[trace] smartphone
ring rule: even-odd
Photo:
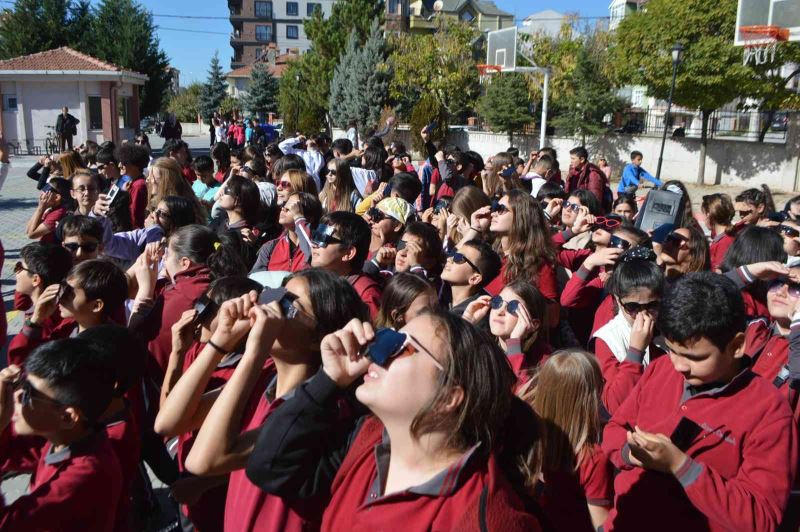
[[[512,165],[505,169],[500,172],[500,176],[504,178],[504,179],[508,179],[512,177],[516,170],[514,166]]]
[[[122,175],[117,181],[110,189],[107,195],[110,203],[112,203],[117,195],[124,185],[130,181],[131,177],[127,175]]]
[[[435,121],[432,122],[425,126],[425,130],[429,133],[431,132],[438,127],[438,123]]]
[[[265,288],[261,293],[258,300],[258,303],[263,305],[278,301],[282,313],[286,319],[292,319],[297,315],[298,309],[293,305],[293,301],[298,298],[286,290],[287,289],[282,287],[280,288]]]
[[[682,417],[670,436],[671,442],[682,451],[685,452],[691,447],[697,437],[702,433],[703,429],[696,423],[690,419],[685,417]]]

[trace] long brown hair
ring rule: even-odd
[[[191,187],[182,175],[182,171],[178,162],[173,159],[166,157],[162,157],[153,162],[151,166],[151,176],[147,179],[152,179],[152,170],[157,168],[159,173],[159,180],[157,184],[157,192],[150,195],[148,204],[150,212],[156,209],[159,201],[168,196],[178,196],[183,197],[191,202],[195,213],[196,223],[203,225],[207,222],[207,211],[200,203]],[[150,193],[150,187],[148,187],[148,193]]]
[[[473,186],[463,186],[454,195],[449,209],[452,213],[465,220],[469,223],[472,214],[480,208],[491,204],[489,197],[479,187]],[[459,242],[462,236],[455,227],[451,234],[447,236],[455,242]]]
[[[314,180],[306,171],[292,169],[284,172],[279,178],[280,179],[286,178],[292,185],[292,193],[303,192],[308,193],[318,197],[319,193]]]
[[[579,467],[583,460],[590,456],[601,435],[600,407],[603,378],[596,358],[591,354],[580,349],[558,350],[539,368],[531,380],[520,391],[520,395],[533,409],[540,418],[542,435],[541,467],[543,472],[574,471]],[[532,467],[532,473],[536,473],[536,467]]]
[[[350,166],[346,161],[339,159],[333,159],[324,166],[326,175],[327,173],[328,165],[335,164],[336,175],[335,182],[333,186],[328,182],[325,175],[319,177],[324,181],[324,185],[319,197],[324,208],[328,211],[343,211],[354,212],[356,205],[353,205],[351,198],[356,190]]]
[[[706,271],[710,271],[710,250],[708,241],[703,232],[698,226],[690,226],[685,228],[689,231],[690,237],[688,243],[690,260],[688,264],[687,269],[684,273]]]
[[[62,172],[62,176],[66,179],[70,179],[79,169],[85,168],[83,161],[79,154],[76,151],[68,150],[60,153],[58,157],[58,161]]]
[[[502,248],[500,238],[496,239],[495,250],[502,256],[506,256],[505,280],[509,282],[518,279],[526,280],[531,282],[538,278],[539,269],[545,264],[553,264],[555,260],[555,251],[549,230],[549,226],[540,205],[526,191],[515,189],[507,192],[508,204],[512,211],[513,219],[510,232],[506,235],[509,246],[505,252]]]
[[[706,217],[709,228],[713,230],[713,225],[721,225],[726,227],[726,233],[733,236],[732,220],[735,214],[734,206],[730,196],[723,193],[715,193],[702,196],[702,203],[701,207],[702,211]]]
[[[435,289],[432,284],[418,275],[406,272],[401,272],[394,275],[387,284],[382,293],[380,306],[375,321],[376,327],[400,328],[405,325],[403,316],[416,298],[428,291],[435,294]]]

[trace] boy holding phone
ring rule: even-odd
[[[685,275],[677,281],[662,302],[658,323],[670,353],[651,363],[628,399],[616,410],[603,435],[603,449],[620,471],[615,480],[616,504],[604,526],[604,531],[652,528],[655,522],[660,530],[773,530],[780,524],[797,466],[796,429],[789,406],[770,383],[752,372],[744,353],[745,310],[741,294],[732,281],[720,275],[704,272]]]

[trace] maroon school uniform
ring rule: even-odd
[[[0,312],[0,338],[5,344],[7,333],[7,320],[6,313],[3,308]],[[1,240],[0,242],[0,271],[2,271],[3,266],[5,257],[4,252],[4,248]],[[16,291],[15,294],[16,297]]]
[[[675,370],[668,357],[661,357],[650,365],[628,399],[618,408],[604,431],[602,448],[620,471],[615,480],[615,506],[604,526],[604,530],[772,530],[776,528],[784,511],[797,464],[797,435],[791,412],[786,402],[768,381],[745,369],[725,385],[703,391],[689,387],[681,374]],[[689,457],[677,475],[673,476],[633,466],[628,461],[629,449],[626,442],[626,426],[639,427],[646,432],[667,434]],[[683,423],[688,430],[675,431],[683,417],[694,424]]]
[[[597,309],[595,314],[591,333],[593,334],[600,328],[606,324],[614,318],[617,311],[615,301],[612,294],[608,294]]]
[[[368,275],[360,272],[359,274],[348,276],[347,280],[356,291],[359,297],[369,308],[370,318],[374,320],[379,312],[382,292],[381,285],[375,279]]]
[[[754,360],[751,370],[773,384],[785,398],[790,399],[790,404],[794,409],[795,418],[800,420],[800,403],[792,396],[798,392],[791,390],[788,365],[791,345],[795,346],[795,354],[800,346],[800,321],[792,322],[790,335],[784,336],[780,334],[775,325],[770,326],[763,318],[750,323],[746,331],[745,346],[745,353]]]
[[[519,339],[510,339],[506,341],[506,350],[507,358],[517,378],[517,385],[518,387],[526,383],[530,378],[530,371],[538,367],[545,362],[550,356],[552,352],[552,348],[544,339],[537,339],[531,347],[525,352],[522,351],[521,343]]]
[[[40,243],[45,244],[51,244],[56,243],[55,230],[62,219],[67,216],[68,212],[66,208],[62,206],[47,210],[40,222],[50,229],[50,232],[40,238]]]
[[[725,276],[732,280],[741,291],[744,303],[745,315],[750,319],[764,318],[769,319],[770,316],[766,300],[766,294],[765,290],[759,290],[757,285],[752,285],[756,280],[749,271],[746,266],[742,266],[726,273]]]
[[[544,298],[551,301],[558,301],[558,285],[554,265],[547,263],[543,263],[538,270],[535,284]],[[491,296],[498,295],[502,290],[511,280],[506,278],[506,274],[507,258],[503,257],[501,272],[495,279],[485,286],[484,290]]]
[[[140,229],[144,227],[145,213],[147,206],[148,194],[145,178],[138,178],[132,181],[128,192],[130,196],[130,210],[132,225],[134,229]]]
[[[601,401],[609,413],[613,413],[628,397],[640,379],[645,369],[643,364],[637,361],[642,359],[642,352],[632,347],[628,347],[628,354],[624,360],[620,362],[610,348],[603,339],[594,337],[590,349],[594,354],[600,366],[604,381],[604,385],[601,395]],[[665,353],[651,342],[649,346],[650,362],[661,356]]]
[[[73,332],[77,330],[77,323],[72,319],[62,319],[57,311],[42,323],[42,327],[31,327],[27,325],[23,325],[22,329],[12,340],[9,344],[7,353],[8,363],[22,367],[26,359],[35,348],[44,343],[51,340],[66,338],[73,336]]]
[[[194,265],[184,271],[174,275],[174,283],[170,283],[168,279],[160,279],[157,285],[155,302],[153,308],[142,327],[143,334],[148,341],[148,349],[150,353],[146,367],[148,376],[156,382],[162,383],[170,352],[172,348],[172,337],[171,328],[173,324],[177,322],[185,311],[191,309],[196,301],[206,292],[211,281],[209,268],[204,265]]]
[[[121,493],[117,510],[114,527],[114,532],[125,532],[130,530],[131,498],[134,484],[138,475],[141,452],[141,436],[138,426],[126,408],[111,418],[103,421],[108,439],[120,466],[121,478]]]
[[[520,501],[498,466],[491,452],[487,458],[479,444],[469,450],[456,462],[423,484],[385,496],[383,487],[389,467],[390,442],[382,424],[377,418],[369,416],[358,432],[334,479],[331,489],[331,500],[324,513],[322,527],[324,531],[427,530],[500,530],[504,532],[540,530],[539,524],[533,516],[525,512]]]
[[[568,321],[581,346],[586,346],[593,332],[593,325],[598,309],[603,301],[605,290],[605,275],[601,276],[600,272],[604,273],[604,268],[597,268],[590,271],[581,265],[565,284],[560,296],[560,305],[568,310]]]
[[[545,481],[537,485],[537,501],[553,530],[569,532],[595,531],[587,504],[611,509],[613,501],[613,466],[598,445],[592,445],[576,471],[564,471],[544,474]]]
[[[122,477],[118,461],[104,431],[98,432],[57,452],[53,452],[52,444],[39,438],[12,436],[10,426],[0,436],[1,472],[18,471],[31,471],[32,475],[27,493],[8,506],[0,499],[0,529],[5,532],[49,530],[63,532],[111,532],[114,528],[116,511],[122,488]],[[42,442],[37,446],[31,445],[35,441]]]
[[[184,166],[182,169],[182,174],[186,181],[191,185],[196,181],[197,177],[194,171],[191,166]]]
[[[714,236],[710,244],[710,262],[712,271],[716,271],[720,268],[728,249],[735,241],[735,235],[730,235],[724,232],[715,236]]]
[[[295,272],[310,267],[309,262],[311,257],[306,257],[299,245],[291,244],[288,235],[284,232],[276,241],[267,266],[267,271],[284,271]],[[268,242],[265,246],[269,245]]]

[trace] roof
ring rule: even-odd
[[[502,10],[496,6],[494,2],[489,0],[444,0],[442,11],[447,13],[454,12],[459,12],[465,5],[472,5],[476,10],[485,15],[513,17],[513,14]]]
[[[111,72],[130,75],[141,78],[142,74],[126,70],[113,64],[101,60],[67,47],[62,47],[55,49],[0,61],[0,71],[31,71],[42,72],[47,71],[62,72],[91,71],[101,73]]]
[[[259,63],[266,65],[268,70],[274,77],[279,78],[283,75],[288,67],[288,62],[298,57],[298,55],[294,53],[287,53],[276,56],[274,65],[270,64],[263,60]],[[255,63],[250,65],[246,65],[233,70],[226,75],[226,77],[233,78],[250,78]]]

